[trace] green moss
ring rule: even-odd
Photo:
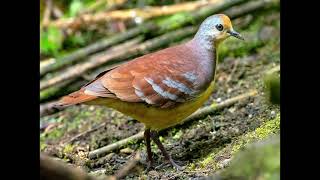
[[[68,144],[64,147],[63,152],[65,154],[69,154],[73,152],[74,148],[74,146],[70,144]]]
[[[265,123],[251,132],[249,132],[237,138],[234,142],[229,145],[225,147],[221,147],[213,149],[211,153],[204,157],[200,160],[198,162],[192,163],[187,166],[187,169],[191,170],[200,169],[206,169],[210,168],[210,171],[214,172],[215,171],[221,168],[219,165],[220,161],[215,159],[217,158],[216,157],[228,155],[233,155],[243,149],[249,144],[254,143],[252,142],[263,140],[274,134],[278,133],[280,129],[280,115],[278,114],[275,118],[265,122]]]
[[[179,131],[175,133],[175,134],[172,138],[176,140],[179,139],[180,139],[183,134],[182,130],[179,130]]]
[[[196,163],[198,168],[202,169],[210,167],[211,170],[213,171],[217,169],[217,163],[215,159],[215,156],[216,158],[218,152],[222,149],[224,148],[221,147],[219,148],[217,148],[213,149],[213,151],[205,157],[201,159],[201,160]],[[189,164],[188,168],[191,170],[191,168],[193,169],[197,169],[195,167],[197,166],[193,165],[192,164],[192,168]]]
[[[165,140],[163,136],[159,136],[160,143],[161,141],[163,143]]]
[[[256,131],[250,132],[248,133],[239,138],[232,146],[232,150],[231,153],[234,154],[246,146],[246,145],[255,141],[264,139],[273,134],[275,134],[279,132],[280,128],[280,117],[279,113],[276,117],[276,118],[266,122],[255,130]]]
[[[176,29],[180,28],[183,25],[187,22],[194,23],[195,23],[192,16],[189,12],[180,12],[182,13],[177,13],[173,15],[169,16],[165,18],[159,19],[157,22],[158,26],[162,28],[158,31],[161,32],[165,32]]]
[[[191,163],[188,165],[188,169],[191,170],[195,170],[196,168],[196,167],[195,163]]]
[[[40,143],[40,150],[43,151],[47,146],[48,145],[44,143]]]
[[[80,132],[86,130],[92,126],[93,122],[96,123],[100,123],[103,119],[102,112],[103,110],[99,111],[81,110],[75,107],[67,108],[64,112],[65,116],[59,116],[59,118],[44,118],[41,120],[45,123],[49,123],[52,122],[62,124],[48,132],[40,134],[40,143],[44,143],[49,142],[53,143],[59,141],[64,135],[69,133],[70,132],[75,133]],[[100,114],[100,116],[96,116],[96,113]]]
[[[47,140],[55,140],[63,136],[64,132],[63,128],[59,127],[53,129],[48,132],[42,133],[40,135],[40,143],[42,143],[46,141]],[[51,118],[48,120],[46,121],[50,122],[54,122],[59,123],[64,121],[65,120],[61,117],[57,118]]]
[[[213,158],[214,154],[211,154],[205,158],[200,164],[201,167],[205,167],[212,163],[212,162],[214,159]]]

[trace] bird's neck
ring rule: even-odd
[[[189,43],[193,49],[194,50],[196,50],[198,54],[199,54],[203,57],[200,59],[206,59],[215,61],[214,64],[215,66],[217,59],[217,49],[220,43],[220,42],[217,41],[217,42],[211,37],[202,33],[197,33],[194,37]]]
[[[205,84],[209,85],[211,81],[215,80],[214,79],[218,56],[217,55],[217,49],[218,44],[217,44],[212,40],[199,36],[196,35],[189,43],[189,45],[192,50],[196,54],[198,58],[197,59],[201,69],[206,78],[204,85]]]
[[[216,44],[211,36],[210,36],[206,34],[200,33],[198,32],[194,37],[193,41],[197,43],[199,47],[200,48],[205,49],[205,50],[213,52],[215,49]]]

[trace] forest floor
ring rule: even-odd
[[[248,143],[266,138],[272,134],[278,134],[280,129],[280,111],[278,106],[270,104],[266,98],[263,80],[266,72],[280,64],[279,12],[258,20],[262,22],[255,26],[250,26],[241,31],[246,36],[254,35],[261,40],[263,44],[253,48],[240,57],[233,57],[228,54],[219,60],[216,76],[216,84],[215,91],[205,105],[215,104],[244,93],[254,89],[258,90],[258,94],[207,116],[203,119],[189,122],[161,132],[161,140],[174,159],[183,164],[186,168],[182,171],[178,171],[170,166],[145,173],[146,164],[146,148],[143,140],[135,141],[98,159],[91,159],[87,157],[88,152],[118,141],[143,131],[144,126],[139,122],[116,111],[104,107],[81,105],[68,108],[58,113],[41,118],[41,124],[50,123],[51,128],[47,128],[45,132],[40,133],[41,151],[65,161],[75,166],[80,166],[86,171],[97,176],[114,174],[124,166],[126,162],[133,158],[134,154],[139,150],[141,157],[140,161],[126,177],[126,179],[185,179],[202,177],[210,175],[227,166],[233,156]],[[160,165],[164,160],[158,148],[152,143],[152,149],[154,153],[155,164]],[[72,137],[96,127],[96,130],[86,134],[72,142],[67,143]],[[239,42],[229,39],[224,47]],[[240,43],[251,43],[247,39],[246,41]]]

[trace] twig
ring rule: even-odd
[[[42,28],[43,27],[49,26],[47,25],[51,22],[50,21],[52,10],[52,0],[45,0],[46,7],[44,13],[42,24]]]
[[[81,137],[85,136],[101,128],[105,127],[106,123],[105,121],[104,123],[102,123],[96,127],[94,128],[92,128],[81,133],[73,137],[69,140],[63,143],[64,144],[72,143]]]
[[[205,116],[213,113],[217,111],[232,105],[236,103],[237,102],[241,101],[254,96],[258,94],[257,90],[251,90],[251,91],[226,100],[220,103],[211,105],[200,109],[186,119],[183,123],[197,119],[201,118]]]
[[[135,154],[134,158],[128,161],[120,170],[116,172],[114,176],[111,178],[109,179],[120,179],[124,177],[130,173],[130,172],[136,165],[140,160],[141,159],[140,155],[140,151],[137,151]]]
[[[232,105],[238,102],[254,96],[258,93],[256,90],[252,90],[247,93],[242,94],[238,96],[228,99],[216,105],[212,105],[204,107],[200,109],[191,115],[183,121],[180,125],[186,122],[201,118],[205,116],[213,113],[217,111]],[[126,145],[130,142],[139,140],[143,139],[144,135],[143,131],[134,135],[114,143],[95,150],[89,152],[88,157],[91,159],[101,156],[101,155],[114,150],[122,147]]]
[[[230,74],[227,79],[226,84],[227,86],[228,84],[231,80],[238,66],[239,62],[240,61],[235,60],[237,61],[234,61],[234,65],[232,70]]]
[[[52,11],[54,18],[61,18],[63,15],[62,11],[59,9],[60,8],[55,5],[53,5],[53,10]]]
[[[83,171],[77,168],[73,168],[62,162],[53,159],[43,154],[40,154],[40,179],[53,180],[58,180],[56,179],[65,180],[94,180],[97,179],[91,176],[90,176]]]
[[[122,147],[126,145],[130,142],[142,139],[144,137],[144,133],[143,131],[124,139],[116,142],[95,150],[89,152],[88,157],[91,159],[93,159],[100,156],[101,155],[114,150]]]

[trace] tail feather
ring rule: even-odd
[[[84,90],[79,90],[61,98],[54,106],[58,108],[65,107],[82,103],[93,100],[97,98],[96,96],[88,95],[84,93]]]

